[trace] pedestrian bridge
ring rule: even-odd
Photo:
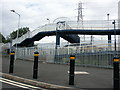
[[[19,46],[30,46],[34,44],[34,41],[38,41],[42,39],[43,37],[47,36],[51,36],[56,35],[56,45],[59,45],[60,43],[60,39],[59,41],[60,37],[61,37],[71,43],[80,43],[80,39],[78,35],[78,34],[85,35],[108,35],[109,37],[109,39],[111,39],[111,35],[120,35],[120,29],[117,28],[120,26],[120,22],[119,24],[118,20],[115,20],[115,24],[114,22],[113,24],[114,20],[88,20],[86,21],[79,21],[81,22],[73,21],[61,21],[54,23],[46,24],[35,29],[35,30],[28,32],[22,36],[17,39],[15,39],[12,41],[12,45],[16,45],[17,44]]]

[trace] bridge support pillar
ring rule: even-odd
[[[111,44],[111,35],[108,35],[108,44]]]
[[[59,46],[60,48],[60,34],[59,36],[58,32],[56,32],[56,43],[55,50],[54,63],[60,63],[57,57],[58,55],[58,51],[59,53],[58,48]]]
[[[108,47],[111,52],[111,35],[108,35]],[[112,60],[108,54],[108,64],[111,65],[112,65]]]
[[[60,36],[57,32],[56,39],[56,49],[59,45],[60,47]]]

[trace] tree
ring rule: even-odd
[[[24,28],[20,28],[19,31],[18,37],[20,37],[25,34],[29,31],[30,31],[28,27],[22,27]],[[10,38],[14,39],[17,38],[17,34],[18,30],[15,31],[11,32],[13,33],[10,33],[9,39]]]
[[[6,38],[6,43],[10,42],[11,40],[11,39],[8,35]]]
[[[0,33],[0,43],[6,43],[6,40],[4,36]]]

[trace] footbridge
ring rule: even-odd
[[[79,22],[75,21],[59,21],[55,23],[47,24],[43,26],[41,26],[36,29],[32,31],[28,32],[22,36],[17,39],[15,39],[12,41],[12,45],[15,45],[23,47],[24,46],[32,46],[34,45],[34,41],[38,41],[45,37],[46,36],[51,36],[56,35],[56,45],[60,45],[60,37],[61,37],[71,43],[80,43],[80,37],[77,35],[108,35],[108,40],[111,40],[111,35],[120,35],[120,29],[118,29],[118,27],[120,24],[118,21],[119,20],[108,20],[110,21],[106,20],[88,20],[86,21]]]

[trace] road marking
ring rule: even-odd
[[[87,75],[91,73],[89,73],[84,71],[75,71],[74,74],[87,74]],[[69,71],[68,72],[69,74]]]
[[[42,82],[37,82],[43,84],[43,86],[46,85],[51,85],[49,86],[54,88],[56,87],[65,88],[72,88],[70,87],[64,86],[51,84]],[[2,76],[7,75],[9,75],[1,72],[0,71],[0,75],[4,75]],[[40,90],[46,90],[48,89],[40,88],[39,86]],[[35,80],[31,80],[29,81],[33,81]],[[28,78],[27,80],[29,80]],[[1,77],[0,76],[0,78],[1,78]],[[33,84],[33,86],[34,86],[34,85]],[[42,85],[41,84],[41,86],[42,86]]]
[[[27,84],[23,84],[23,83],[16,82],[11,80],[13,80],[5,79],[5,78],[0,78],[0,80],[1,82],[7,83],[15,86],[22,87],[22,88],[42,89],[43,90],[42,88],[39,87],[35,87],[35,86],[27,85]],[[44,90],[45,90],[45,89]]]
[[[27,88],[28,90],[28,87],[22,86],[15,84],[11,83],[1,80],[0,81],[1,82],[6,83],[11,85],[23,88]]]
[[[2,78],[0,78],[2,80],[3,80],[13,83],[25,86],[33,88],[39,88],[34,86],[33,86],[21,83],[13,81],[8,79]]]

